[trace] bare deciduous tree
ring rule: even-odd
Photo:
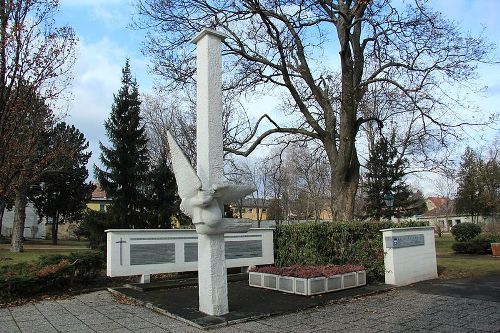
[[[141,106],[141,111],[143,115],[149,140],[150,150],[154,159],[164,156],[169,150],[166,136],[167,130],[170,130],[182,148],[192,165],[196,166],[196,103],[191,99],[187,99],[175,94],[171,94],[167,97],[162,96],[163,92],[159,90],[154,95],[150,94],[143,95],[143,103]],[[243,135],[248,135],[250,128],[250,122],[243,108],[235,98],[228,93],[225,93],[223,107],[223,125],[224,131],[223,135],[224,145],[229,146],[238,144],[237,138]],[[190,96],[196,94],[191,91]]]
[[[137,26],[148,29],[149,39],[145,51],[152,57],[155,72],[164,76],[171,87],[193,85],[195,72],[193,48],[187,43],[203,27],[217,28],[229,36],[223,43],[227,69],[223,87],[234,91],[251,92],[259,86],[268,89],[273,86],[286,93],[289,100],[287,114],[298,122],[292,124],[284,119],[275,120],[266,115],[259,119],[252,134],[239,142],[240,147],[226,147],[226,151],[247,156],[269,136],[275,134],[292,134],[315,140],[323,146],[329,161],[331,172],[331,203],[334,219],[347,220],[353,217],[354,201],[360,174],[360,164],[356,142],[362,126],[372,120],[382,124],[383,120],[360,109],[368,89],[374,86],[390,86],[412,107],[406,111],[423,125],[424,136],[429,135],[444,142],[451,130],[466,123],[457,117],[449,121],[441,115],[453,101],[445,89],[451,85],[462,85],[474,76],[477,63],[486,60],[490,48],[482,38],[462,34],[457,26],[430,8],[425,1],[416,0],[406,6],[393,4],[390,0],[373,0],[267,1],[245,0],[227,2],[186,0],[168,2],[160,0],[137,0],[138,15]],[[325,54],[333,49],[339,52],[339,80],[334,80],[335,70],[325,66]],[[340,95],[332,94],[335,83],[340,81]],[[270,124],[259,131],[265,120]]]
[[[38,133],[35,129],[31,134],[25,131],[32,127],[38,127],[34,121],[45,116],[33,113],[46,108],[39,108],[33,105],[27,107],[26,103],[35,99],[47,106],[62,94],[71,80],[70,70],[75,60],[75,51],[77,40],[72,29],[68,27],[55,27],[53,17],[58,7],[58,1],[44,0],[0,0],[0,192],[0,209],[2,209],[6,199],[17,191],[25,192],[28,185],[27,180],[34,177],[24,175],[26,169],[34,170],[27,161],[26,156],[30,155],[31,148],[38,145],[33,141],[41,138],[32,135]],[[24,207],[19,201],[16,206],[16,221],[23,221]],[[21,141],[28,135],[34,140],[26,142]],[[31,124],[26,123],[31,119]]]

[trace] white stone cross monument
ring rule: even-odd
[[[210,315],[222,315],[228,313],[227,276],[225,258],[225,252],[224,233],[233,232],[247,232],[251,225],[250,221],[223,218],[223,204],[231,201],[235,201],[253,192],[255,188],[248,186],[224,184],[223,157],[222,96],[221,81],[221,42],[226,36],[219,32],[205,28],[191,41],[197,45],[197,173],[193,168],[172,136],[168,134],[172,163],[178,186],[178,191],[182,200],[181,207],[186,214],[191,217],[198,233],[198,262],[199,310]]]

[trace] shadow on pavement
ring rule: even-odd
[[[500,302],[500,276],[496,275],[490,275],[488,276],[463,279],[441,280],[438,279],[419,283],[402,288],[413,290],[422,293],[464,298],[468,298],[496,302]]]
[[[210,316],[198,311],[198,286],[187,286],[180,288],[154,289],[145,288],[141,290],[125,287],[109,289],[110,291],[138,301],[155,310],[200,328],[209,329],[274,315],[295,312],[309,308],[334,302],[347,298],[358,297],[390,290],[394,287],[382,284],[365,286],[322,295],[309,297],[250,287],[248,285],[248,280],[228,283],[229,313],[223,316]]]

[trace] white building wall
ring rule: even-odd
[[[24,233],[24,238],[33,238],[40,239],[45,238],[45,222],[38,223],[39,221],[39,217],[32,203],[28,203],[26,210],[26,217]],[[14,218],[14,208],[10,210],[5,209],[3,217],[2,227],[1,234],[6,237],[10,237],[12,233],[12,230]]]
[[[460,223],[473,223],[486,224],[494,222],[492,217],[475,216],[474,219],[469,215],[451,215],[447,216],[417,216],[415,221],[428,222],[430,226],[435,226],[433,227],[439,226],[442,231],[450,231],[453,226]]]

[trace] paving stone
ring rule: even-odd
[[[265,333],[270,332],[271,326],[265,324],[265,323],[258,321],[253,321],[244,323],[238,324],[233,326],[241,332],[246,332]]]
[[[31,304],[27,304],[19,307],[13,307],[9,308],[9,309],[11,313],[26,312],[32,312],[37,313],[38,311],[38,310],[35,305]]]
[[[62,317],[60,318],[51,318],[47,320],[54,326],[59,327],[78,326],[83,324],[82,321],[81,321],[74,317]]]
[[[24,333],[57,333],[57,331],[53,326],[49,325],[35,325],[33,326],[19,327],[21,332]]]
[[[49,322],[47,320],[43,319],[43,320],[24,321],[18,321],[16,320],[17,325],[21,328],[25,327],[36,326],[51,326]]]
[[[89,325],[102,324],[103,324],[115,321],[105,316],[99,315],[101,316],[90,315],[92,316],[78,316],[78,319],[85,324]]]
[[[159,314],[155,312],[151,312],[151,314],[147,316],[144,316],[143,319],[153,324],[158,326],[167,328],[169,327],[182,326],[187,324],[183,322],[165,315]]]
[[[177,329],[176,329],[175,333],[206,333],[207,331],[199,329],[195,327],[187,325],[187,326],[180,327]],[[217,332],[217,330],[214,331]]]
[[[12,316],[11,316],[9,312],[8,314],[4,315],[3,314],[0,318],[0,326],[3,325],[4,322],[8,322],[12,321],[13,322],[14,320]]]
[[[423,294],[410,290],[399,289],[385,294],[350,300],[346,303],[332,304],[295,313],[248,322],[212,330],[211,333],[253,332],[257,333],[278,332],[316,333],[329,332],[397,332],[500,332],[500,313],[497,309],[499,303],[494,302],[437,295]],[[205,332],[185,323],[155,312],[145,307],[117,303],[115,299],[107,292],[96,292],[64,300],[43,302],[6,309],[0,309],[0,333],[6,332],[13,333],[22,331],[48,333],[56,331],[82,333],[101,331],[108,333],[115,332],[169,332],[182,333]]]
[[[134,331],[124,328],[119,328],[117,329],[112,329],[105,332],[109,333],[107,332],[112,333],[133,333],[137,332],[134,330]],[[148,331],[143,331],[146,332]]]
[[[115,321],[128,328],[133,330],[138,329],[153,327],[155,326],[155,325],[145,320],[138,317],[126,317],[128,318],[124,318],[116,319]]]
[[[56,328],[59,332],[66,333],[91,333],[95,332],[87,326],[83,324],[79,325],[74,325],[63,327],[56,327]]]
[[[1,333],[20,332],[20,331],[17,325],[14,321],[2,321],[4,322],[0,322],[0,331]]]
[[[121,311],[123,312],[114,312],[105,314],[105,316],[113,320],[130,317],[132,314],[125,312]]]
[[[10,312],[11,313],[8,308],[0,308],[0,318],[3,318],[7,316],[10,316]]]
[[[292,327],[297,325],[297,321],[295,317],[281,316],[276,316],[262,321],[262,323],[264,323],[267,325],[276,327],[287,328]]]
[[[97,332],[107,332],[111,330],[114,330],[124,328],[124,326],[116,322],[112,322],[114,321],[110,322],[95,324],[88,325],[88,327]]]
[[[471,329],[486,332],[500,332],[500,322],[492,323],[485,323],[481,321],[476,321],[474,322],[470,322],[463,327]]]
[[[434,332],[445,333],[465,333],[470,332],[473,330],[472,329],[460,327],[444,324],[445,325],[440,325],[434,328],[433,331]]]
[[[23,314],[19,313],[19,314],[12,315],[15,321],[20,322],[29,321],[27,322],[36,321],[42,321],[46,320],[44,316],[41,314],[40,313],[31,315],[27,314]]]

